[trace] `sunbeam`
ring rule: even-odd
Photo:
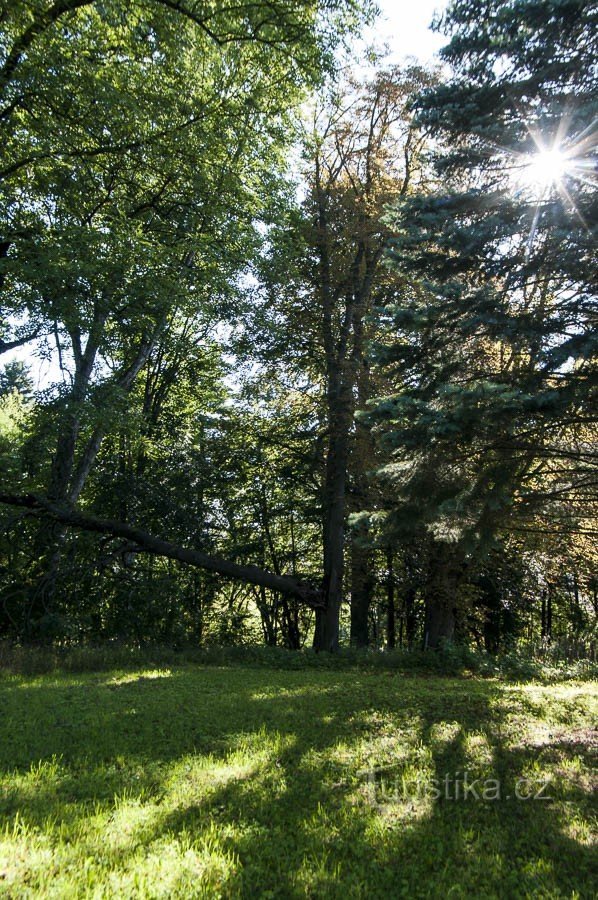
[[[558,186],[562,180],[568,173],[568,163],[567,156],[558,149],[543,150],[530,156],[524,166],[521,176],[522,182],[528,185],[531,190],[543,195],[554,186]]]

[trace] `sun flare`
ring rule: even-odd
[[[529,136],[535,147],[532,152],[494,146],[493,150],[501,153],[506,164],[506,171],[510,174],[511,190],[515,197],[528,202],[532,211],[532,219],[528,241],[528,251],[532,246],[536,235],[539,218],[546,203],[557,200],[570,210],[584,227],[588,226],[583,214],[581,200],[588,190],[597,188],[598,162],[596,151],[598,144],[597,120],[577,135],[566,136],[569,118],[563,118],[556,133],[549,137],[537,132],[530,126],[526,126]]]
[[[558,185],[567,174],[568,168],[568,161],[566,156],[562,151],[556,149],[542,150],[530,156],[524,165],[523,180],[528,186],[543,193]]]

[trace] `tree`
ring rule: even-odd
[[[30,399],[33,389],[33,383],[30,374],[30,367],[21,361],[16,360],[5,364],[0,374],[0,397],[5,396],[15,391],[22,395],[25,399]]]
[[[360,83],[348,79],[327,102],[313,111],[313,121],[304,138],[306,195],[299,215],[294,216],[286,229],[271,234],[273,248],[269,270],[262,274],[271,317],[268,327],[285,346],[285,366],[300,381],[307,380],[319,398],[318,411],[324,444],[319,503],[321,507],[323,589],[327,605],[316,612],[314,646],[321,650],[336,650],[339,639],[339,617],[345,584],[345,537],[349,507],[363,504],[370,441],[365,430],[355,432],[355,406],[365,404],[372,393],[366,344],[372,335],[369,314],[386,289],[390,277],[380,264],[391,229],[381,220],[386,204],[409,191],[421,178],[421,137],[414,127],[409,109],[410,93],[429,81],[430,75],[417,66],[379,71],[371,80]],[[352,541],[352,642],[366,645],[371,581],[367,548],[358,539]]]
[[[166,331],[178,316],[219,318],[239,274],[259,244],[256,226],[264,199],[274,187],[282,148],[289,137],[287,113],[329,62],[339,12],[360,13],[357,4],[333,2],[320,11],[318,3],[248,3],[198,12],[195,5],[161,0],[144,5],[58,0],[53,3],[17,4],[4,14],[0,62],[0,130],[4,148],[0,179],[2,227],[0,285],[5,329],[24,319],[0,350],[42,333],[52,342],[65,380],[57,401],[47,410],[55,436],[54,447],[39,478],[50,501],[69,507],[80,498],[105,436]],[[28,619],[30,630],[51,608],[63,533],[42,527],[34,543]]]
[[[434,193],[406,198],[390,220],[399,233],[392,243],[391,258],[407,287],[384,311],[387,341],[379,350],[379,360],[401,385],[397,392],[379,400],[371,416],[390,458],[383,472],[401,498],[389,520],[390,528],[404,528],[408,520],[421,522],[432,534],[427,633],[430,646],[453,637],[460,585],[474,557],[478,559],[502,531],[591,532],[595,494],[595,454],[589,433],[595,420],[595,332],[591,321],[595,301],[592,247],[595,243],[596,199],[592,157],[596,144],[593,64],[597,18],[596,6],[584,0],[521,0],[517,3],[455,0],[441,23],[452,38],[441,54],[456,69],[452,79],[419,95],[417,122],[437,139],[436,168],[442,181]]]
[[[178,169],[169,163],[182,161],[190,132],[195,134],[195,159],[209,157],[213,150],[199,136],[213,133],[206,122],[221,115],[221,139],[233,138],[235,128],[230,119],[235,104],[234,122],[263,134],[263,112],[269,111],[271,130],[280,125],[277,115],[283,108],[274,99],[283,82],[290,101],[306,82],[320,77],[320,68],[330,64],[332,46],[341,30],[337,16],[347,14],[347,28],[360,19],[360,7],[349,0],[327,3],[322,10],[317,2],[244,3],[202,8],[185,0],[151,0],[150,4],[75,0],[19,0],[3,7],[0,41],[0,183],[5,217],[0,235],[0,260],[6,265],[18,241],[35,231],[35,215],[32,222],[24,212],[32,213],[32,194],[41,189],[45,213],[52,213],[52,202],[70,187],[80,191],[82,225],[88,217],[109,216],[116,200],[127,201],[119,219],[111,216],[111,228],[131,218],[147,222],[154,205],[162,199],[162,208],[180,200]],[[2,298],[0,353],[21,345],[40,335],[39,314],[24,291],[7,291]],[[146,189],[142,196],[125,196],[119,175],[126,160],[129,173],[144,170]],[[217,197],[219,153],[213,157],[211,195]],[[90,179],[94,189],[92,197],[85,197]],[[6,276],[3,266],[0,270],[0,291]],[[92,249],[82,242],[78,252]],[[18,322],[28,312],[30,321]]]

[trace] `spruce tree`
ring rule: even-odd
[[[593,256],[596,221],[596,44],[598,8],[586,0],[454,0],[440,24],[451,40],[441,53],[454,75],[417,97],[418,121],[434,137],[438,187],[430,194],[405,198],[391,213],[398,234],[390,250],[391,264],[403,274],[402,292],[382,312],[388,339],[378,350],[379,362],[396,375],[397,393],[378,400],[370,416],[390,457],[382,474],[393,483],[396,498],[387,526],[404,531],[424,525],[430,535],[430,572],[426,631],[429,646],[453,636],[460,579],[472,560],[478,560],[501,530],[591,531],[592,465],[595,460],[590,437],[595,417],[595,272]]]

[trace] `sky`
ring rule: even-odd
[[[423,62],[432,62],[434,53],[446,42],[446,38],[430,30],[429,26],[436,12],[441,12],[447,6],[447,0],[376,0],[382,13],[373,29],[369,29],[371,36],[367,35],[365,40],[373,40],[377,43],[388,43],[391,53],[390,62],[397,62],[409,55],[416,56]]]

